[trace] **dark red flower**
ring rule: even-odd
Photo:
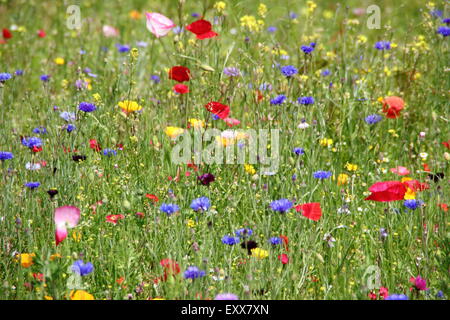
[[[387,118],[397,118],[400,114],[401,111],[404,107],[404,101],[400,97],[392,96],[391,97],[387,97],[382,101],[383,105],[382,110],[386,115]]]
[[[181,84],[178,84],[174,85],[173,89],[176,93],[183,94],[188,93],[189,91],[189,87],[187,85]]]
[[[443,145],[448,149],[450,149],[450,140],[442,142]]]
[[[200,176],[198,176],[198,180],[204,185],[208,186],[211,183],[215,181],[215,179],[214,175],[210,173],[207,173]]]
[[[218,102],[210,102],[206,104],[205,107],[208,111],[216,115],[220,118],[223,119],[227,118],[230,112],[230,107],[226,105],[224,105]]]
[[[195,34],[197,38],[201,40],[204,39],[212,38],[218,36],[218,34],[212,30],[212,26],[210,22],[206,20],[202,19],[201,19],[192,23],[186,27],[187,30]]]
[[[320,205],[320,203],[316,202],[314,203],[308,203],[300,205],[295,206],[296,211],[299,212],[301,211],[302,215],[311,220],[316,221],[320,220],[322,213]]]
[[[383,182],[378,182],[372,185],[369,190],[372,194],[364,200],[371,200],[381,202],[395,201],[399,200],[403,200],[406,192],[406,186],[402,183],[398,181],[387,181]]]
[[[12,34],[8,29],[4,28],[2,31],[3,37],[4,39],[8,39],[12,38]]]
[[[190,72],[189,68],[182,66],[175,66],[170,69],[168,74],[170,79],[174,80],[178,82],[182,82],[189,81],[190,79]]]

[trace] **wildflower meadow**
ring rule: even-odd
[[[0,0],[0,265],[0,300],[447,300],[450,294],[450,257],[449,236],[450,176],[449,41],[450,7],[448,1],[288,0],[166,0],[56,1]]]

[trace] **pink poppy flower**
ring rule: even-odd
[[[410,172],[406,167],[400,166],[395,167],[397,168],[391,168],[390,170],[391,172],[396,174],[400,176],[408,175]]]
[[[105,37],[117,37],[119,34],[119,30],[113,27],[108,25],[104,25],[102,29],[103,33]]]
[[[57,245],[65,239],[68,235],[67,228],[73,228],[77,225],[80,218],[80,211],[77,207],[71,206],[64,206],[55,209],[54,215],[54,219],[56,226],[56,230],[55,234],[56,244]]]
[[[148,30],[152,33],[158,38],[167,35],[170,31],[170,30],[176,26],[173,22],[173,21],[161,14],[157,13],[151,13],[147,12],[146,14],[146,18],[147,22],[146,25]]]
[[[236,119],[232,118],[228,118],[228,117],[224,119],[223,119],[228,126],[231,127],[235,126],[240,124],[240,121]]]

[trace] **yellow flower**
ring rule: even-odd
[[[333,144],[333,140],[331,139],[324,138],[319,140],[320,145],[324,147],[328,147],[332,145]]]
[[[195,221],[191,219],[190,218],[187,222],[187,226],[190,228],[193,228],[195,225]]]
[[[323,13],[323,17],[326,19],[330,19],[333,18],[334,15],[333,11],[327,10],[326,9]]]
[[[311,1],[307,1],[308,11],[309,14],[312,14],[315,10],[317,6],[317,4],[315,2]]]
[[[206,127],[205,126],[205,122],[202,120],[197,119],[193,118],[192,118],[188,120],[189,124],[193,127],[197,129],[198,128]]]
[[[100,103],[101,101],[101,97],[99,93],[94,93],[93,96],[94,100],[96,103]]]
[[[349,163],[347,162],[345,166],[345,168],[349,171],[357,171],[358,167],[358,165]]]
[[[349,177],[347,174],[340,174],[338,175],[337,184],[340,185],[344,185],[348,183]]]
[[[357,39],[357,43],[363,44],[367,42],[367,37],[363,35],[358,35]]]
[[[409,188],[408,187],[404,197],[405,200],[415,199],[415,192],[411,189]]]
[[[219,1],[214,4],[214,9],[216,9],[218,13],[222,13],[226,7],[226,3],[222,1]]]
[[[244,166],[245,170],[248,174],[253,175],[257,172],[256,171],[252,165],[250,164],[244,164]]]
[[[268,251],[264,250],[260,248],[255,248],[251,250],[251,255],[259,259],[263,259],[269,256],[269,255]]]
[[[142,109],[142,106],[138,105],[138,103],[134,101],[130,101],[126,100],[118,103],[118,105],[124,112],[128,113],[138,111]]]
[[[180,135],[183,134],[184,130],[183,128],[170,126],[168,127],[166,127],[164,131],[171,139],[174,139]]]
[[[138,58],[139,54],[139,52],[137,48],[132,48],[130,52],[130,54],[133,60],[136,60]]]
[[[265,18],[266,14],[268,10],[267,11],[267,6],[265,4],[261,3],[260,4],[258,8],[258,15],[259,15],[263,18]]]
[[[73,300],[95,300],[94,297],[94,296],[83,290],[78,290],[74,292],[73,289],[70,294],[70,299]]]
[[[254,32],[259,32],[264,24],[264,21],[262,20],[255,20],[257,19],[253,16],[249,15],[246,15],[240,18],[240,20],[241,26],[247,28],[249,31]]]
[[[33,257],[36,255],[33,253],[29,254],[27,253],[23,253],[25,254],[20,254],[20,260],[21,266],[25,268],[29,268],[34,263],[33,261]]]
[[[58,65],[64,65],[65,61],[63,58],[59,57],[58,57],[53,61]]]
[[[82,235],[81,232],[74,231],[72,234],[72,238],[75,240],[73,241],[80,242],[81,240]]]
[[[45,295],[47,296],[44,296],[44,299],[47,300],[53,300],[53,297],[49,296]]]
[[[137,20],[141,18],[141,14],[140,12],[136,10],[131,10],[129,14],[130,18]]]

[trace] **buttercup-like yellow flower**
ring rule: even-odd
[[[357,171],[358,167],[358,165],[349,163],[347,162],[345,166],[345,168],[349,171]]]
[[[205,127],[205,122],[202,120],[197,119],[193,118],[192,118],[188,120],[189,124],[193,127],[196,128],[200,128]]]
[[[222,1],[219,1],[214,4],[214,8],[218,13],[222,13],[225,9],[226,7],[226,3]]]
[[[245,170],[248,174],[253,175],[257,172],[256,171],[252,165],[250,164],[244,164],[244,166]]]
[[[73,289],[70,294],[70,299],[73,300],[95,300],[93,295],[83,290],[78,290],[74,292]]]
[[[331,139],[324,138],[319,140],[319,144],[324,147],[328,147],[332,145],[333,144],[333,140]]]
[[[57,65],[63,65],[65,64],[65,60],[62,58],[61,57],[57,57],[54,61]]]
[[[337,182],[338,186],[347,184],[349,179],[349,176],[347,174],[343,173],[344,174],[339,174],[337,180]]]
[[[20,260],[21,266],[25,268],[29,268],[34,263],[33,261],[33,257],[36,255],[33,253],[29,254],[27,253],[23,253],[25,254],[20,254]]]
[[[263,259],[269,256],[269,255],[268,251],[260,248],[255,248],[251,250],[251,255],[256,258],[259,259]]]
[[[261,2],[258,8],[258,15],[262,17],[263,18],[267,17],[266,16],[266,14],[268,10],[266,5],[262,3]]]
[[[138,111],[142,109],[142,106],[141,106],[137,103],[138,102],[125,100],[118,103],[118,105],[124,112],[128,113]]]
[[[183,128],[170,126],[168,127],[166,127],[164,131],[171,139],[175,139],[176,138],[180,135],[183,134],[184,130]]]

